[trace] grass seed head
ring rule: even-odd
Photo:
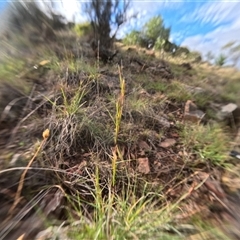
[[[43,133],[42,135],[44,140],[48,138],[50,136],[50,132],[49,129],[46,129]]]

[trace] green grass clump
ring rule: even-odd
[[[202,161],[209,161],[215,165],[224,165],[227,158],[227,154],[230,148],[230,139],[228,135],[224,131],[219,124],[196,125],[189,125],[187,124],[183,126],[181,133],[182,142],[185,147],[192,153],[197,154]]]
[[[79,36],[84,36],[90,33],[91,33],[92,29],[91,23],[87,22],[83,23],[77,24],[74,26],[74,32]]]
[[[81,225],[76,227],[72,227],[69,232],[69,236],[73,239],[126,239],[170,239],[180,239],[184,236],[174,228],[172,223],[174,214],[177,210],[176,205],[172,204],[165,204],[161,207],[158,202],[164,201],[165,197],[161,193],[150,191],[147,187],[147,182],[140,187],[142,181],[136,176],[131,178],[128,172],[117,172],[117,187],[124,183],[122,190],[117,193],[114,192],[110,185],[105,186],[105,190],[108,189],[108,195],[103,198],[103,190],[101,184],[103,176],[100,177],[100,169],[97,167],[95,171],[93,203],[89,203],[93,210],[91,213],[91,221],[84,216],[81,211],[76,210],[76,213],[79,214]],[[169,229],[173,230],[171,234],[166,231]]]
[[[164,83],[166,82],[161,82],[161,80],[157,81],[159,82],[150,82],[152,81],[147,82],[144,84],[144,88],[148,91],[155,90],[153,91],[165,92],[168,87],[168,84]]]
[[[240,83],[239,78],[237,81],[237,79],[234,81],[230,81],[230,82],[226,84],[223,94],[223,98],[228,101],[238,102],[239,104],[240,100],[239,91],[240,87]]]
[[[190,99],[192,99],[192,95],[191,94],[182,83],[177,81],[173,81],[168,87],[166,93],[167,96],[171,99],[173,99],[177,101],[178,102],[184,102]]]
[[[150,101],[148,99],[140,98],[138,96],[134,95],[127,97],[126,106],[127,110],[131,112],[135,111],[142,114],[148,111],[146,110],[149,110],[150,106]]]
[[[193,94],[193,98],[192,98],[195,102],[198,107],[204,107],[213,99],[213,95],[212,97],[211,95],[204,92],[202,93]]]
[[[117,239],[121,240],[126,239],[164,239],[168,240],[177,239],[183,239],[180,234],[170,234],[164,231],[166,226],[172,226],[168,223],[169,217],[166,217],[167,211],[158,211],[153,209],[151,205],[145,203],[141,203],[142,198],[138,202],[134,203],[127,202],[120,199],[117,199],[113,206],[105,203],[101,212],[98,212],[94,215],[98,215],[97,220],[89,224],[85,221],[81,226],[81,228],[77,227],[72,229],[69,234],[72,239],[80,240],[81,239]],[[110,208],[112,213],[109,217],[109,212]],[[173,225],[171,229],[174,229]]]
[[[16,74],[17,75],[24,69],[25,63],[23,60],[16,59],[12,59],[11,58],[7,59],[3,62],[0,65],[0,79],[3,80],[7,80],[11,81],[13,79],[11,78],[16,78]]]

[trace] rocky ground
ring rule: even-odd
[[[221,68],[205,63],[182,57],[175,57],[124,45],[118,42],[115,46],[119,53],[108,63],[96,59],[90,45],[86,39],[77,37],[73,32],[57,32],[55,40],[47,43],[38,39],[20,37],[16,42],[18,49],[5,47],[0,74],[0,107],[1,113],[0,136],[0,201],[2,207],[0,211],[0,239],[55,239],[58,235],[60,239],[92,239],[97,236],[97,239],[144,239],[142,237],[172,239],[239,239],[240,208],[239,204],[240,174],[238,160],[236,156],[239,149],[240,127],[240,98],[238,92],[240,85],[240,73],[232,68]],[[100,235],[91,235],[88,228],[97,229],[96,222],[100,227]],[[128,214],[138,205],[142,206],[130,218]],[[98,213],[109,217],[99,224]],[[116,228],[116,221],[122,228]],[[130,209],[123,210],[128,204]],[[145,221],[144,227],[140,220]],[[121,199],[124,206],[119,204]],[[124,221],[120,217],[122,213]]]

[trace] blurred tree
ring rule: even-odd
[[[214,56],[212,52],[210,51],[208,51],[206,55],[207,61],[210,62],[214,59]]]
[[[133,30],[134,31],[132,31],[126,35],[124,39],[123,38],[123,43],[127,45],[136,45],[140,44],[141,32]]]
[[[98,42],[100,47],[108,49],[111,48],[119,27],[128,20],[127,15],[127,10],[130,4],[130,0],[112,0],[104,1],[94,0],[90,0],[90,2],[85,3],[85,8],[88,15],[93,28],[94,33],[95,47]],[[111,35],[112,29],[115,29],[114,33]]]
[[[202,57],[200,52],[196,51],[191,51],[188,55],[188,56],[191,60],[192,63],[200,63],[202,61]]]
[[[236,66],[240,59],[240,43],[236,41],[232,41],[228,43],[222,47],[223,50],[227,50],[228,52],[229,57],[232,61],[234,66]]]
[[[92,30],[91,23],[87,22],[83,23],[80,23],[75,25],[74,27],[74,31],[80,36],[88,35],[90,34]]]
[[[45,11],[39,7],[41,6],[35,1],[28,2],[22,1],[17,1],[15,2],[11,2],[11,4],[8,9],[9,13],[9,19],[10,28],[16,31],[23,31],[27,24],[28,25],[35,26],[33,27],[42,32],[43,24],[47,25],[53,29],[60,29],[66,27],[65,20],[65,18],[61,15],[56,14],[53,12],[53,8],[46,4],[42,1],[45,7]]]
[[[148,45],[148,46],[145,47],[153,47],[157,41],[158,48],[159,47],[164,47],[164,42],[167,42],[169,38],[170,34],[170,28],[165,28],[163,20],[161,17],[162,16],[157,16],[152,18],[143,26],[142,34],[143,33],[144,38],[145,38]]]
[[[233,47],[235,45],[236,41],[231,41],[229,42],[222,47],[223,51],[225,49],[229,49]]]
[[[215,59],[215,64],[218,66],[223,66],[226,62],[227,57],[225,55],[221,54]]]
[[[188,56],[190,54],[190,50],[186,47],[184,47],[178,46],[176,50],[173,54],[175,56]]]
[[[167,52],[172,52],[176,51],[177,47],[177,45],[169,41],[170,29],[171,28],[165,28],[161,16],[157,16],[152,18],[146,23],[144,25],[140,31],[133,31],[126,35],[123,42],[128,45],[136,44],[142,47],[147,48],[154,48],[159,50],[163,50]]]

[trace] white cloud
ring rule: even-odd
[[[87,21],[87,16],[83,9],[83,3],[82,1],[72,0],[62,0],[60,4],[59,3],[58,11],[62,13],[66,18],[67,20],[71,21],[82,22]]]
[[[209,23],[216,26],[224,21],[226,22],[230,22],[235,20],[235,19],[239,17],[240,2],[217,2],[213,1],[215,2],[210,2],[206,3],[198,8],[197,6],[196,9],[193,13],[189,14],[186,14],[180,21],[186,22],[190,22],[192,21],[194,22],[199,21],[204,24]]]
[[[216,56],[224,52],[222,49],[223,46],[231,41],[240,41],[240,16],[239,12],[240,8],[240,2],[213,2],[205,4],[201,7],[195,10],[191,15],[187,15],[180,20],[186,22],[191,22],[191,21],[195,24],[200,22],[203,25],[214,27],[215,26],[216,28],[206,34],[200,34],[188,37],[183,41],[181,45],[188,46],[191,50],[195,50],[201,52],[204,56],[209,50]]]
[[[187,38],[183,41],[182,46],[186,46],[193,50],[201,52],[203,56],[206,55],[207,52],[211,51],[215,56],[219,56],[219,54],[224,53],[224,50],[222,50],[222,47],[228,43],[235,40],[240,41],[240,25],[235,22],[234,24],[227,26],[223,27],[219,27],[213,31],[208,33],[209,34],[203,35],[201,34],[193,36]],[[239,19],[238,22],[240,21]]]

